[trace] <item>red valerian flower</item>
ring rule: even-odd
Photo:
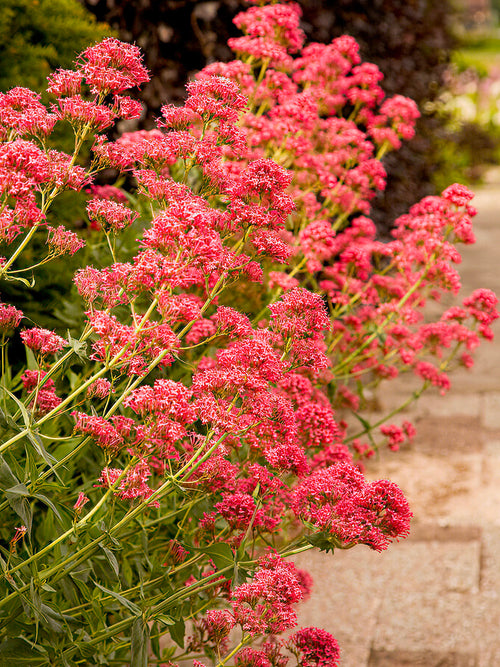
[[[48,77],[48,84],[47,91],[58,97],[69,96],[80,94],[83,77],[82,72],[71,70],[67,70],[60,68]]]
[[[442,197],[448,200],[452,203],[459,207],[466,206],[474,197],[474,193],[465,186],[456,183],[449,186],[442,192]]]
[[[142,56],[139,48],[110,37],[95,46],[87,48],[81,55],[82,62],[81,71],[92,92],[96,94],[119,93],[125,90],[149,81],[149,75],[142,63]]]
[[[124,438],[117,430],[114,425],[104,418],[96,415],[89,415],[75,411],[72,414],[76,421],[74,429],[77,432],[93,437],[99,446],[106,450],[111,454],[115,454],[123,448],[124,444]]]
[[[31,329],[22,331],[20,335],[24,344],[35,352],[39,352],[43,355],[48,354],[55,354],[68,344],[66,340],[49,330],[41,328],[33,328]]]
[[[5,137],[31,135],[41,137],[49,135],[52,131],[57,119],[55,115],[49,113],[40,100],[40,95],[26,88],[16,87],[5,93],[0,93],[0,136]]]
[[[119,479],[121,479],[115,491],[116,495],[125,500],[134,500],[137,498],[147,500],[153,493],[147,482],[152,473],[150,468],[146,462],[143,460],[125,472],[122,469],[104,468],[96,485],[106,488],[110,488],[116,485]],[[159,508],[159,501],[151,501],[151,505]]]
[[[213,76],[204,79],[191,82],[187,84],[188,97],[186,101],[185,106],[207,120],[217,120],[235,124],[241,111],[245,108],[247,100],[241,93],[238,84],[227,77]]]
[[[293,563],[284,561],[276,552],[270,551],[259,560],[259,568],[255,574],[252,582],[242,584],[234,590],[232,601],[234,617],[237,624],[241,625],[243,631],[253,634],[276,634],[280,633],[296,624],[296,615],[291,606],[301,600],[303,595],[296,573],[296,569]]]
[[[105,398],[111,393],[113,389],[111,383],[107,380],[103,378],[98,378],[88,387],[87,392],[87,398]]]
[[[47,244],[53,254],[59,256],[65,254],[73,255],[80,249],[85,246],[85,241],[79,237],[76,233],[71,231],[61,225],[57,228],[47,227],[48,231]]]
[[[327,468],[317,470],[300,482],[292,494],[292,509],[300,519],[332,537],[332,544],[341,548],[349,547],[359,543],[365,544],[378,551],[386,549],[392,539],[408,537],[411,515],[408,503],[398,486],[386,480],[367,483],[362,473],[349,463],[339,463]]]
[[[82,492],[80,492],[78,496],[77,500],[74,505],[73,508],[76,512],[80,512],[84,505],[89,502],[89,498]]]
[[[24,316],[22,311],[18,309],[13,306],[6,304],[0,303],[0,329],[4,331],[4,332],[18,327],[21,321]]]
[[[132,224],[139,214],[120,203],[107,199],[93,199],[87,203],[87,213],[91,221],[94,221],[106,229],[111,228],[115,233]]]
[[[286,644],[288,649],[297,657],[298,663],[302,667],[337,667],[340,663],[340,650],[337,642],[333,636],[325,630],[314,627],[302,628],[290,636]]]

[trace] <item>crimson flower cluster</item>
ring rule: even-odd
[[[79,268],[74,281],[86,309],[80,340],[35,327],[19,333],[38,367],[25,370],[11,394],[24,421],[0,448],[2,452],[23,438],[35,442],[48,478],[57,468],[93,471],[92,484],[74,490],[72,528],[29,558],[29,565],[56,548],[63,555],[80,539],[88,539],[69,564],[100,548],[118,573],[119,538],[129,539],[138,520],[141,534],[162,552],[156,565],[147,548],[133,546],[131,562],[117,581],[131,580],[126,592],[97,585],[114,607],[106,622],[127,609],[135,616],[98,630],[103,641],[112,636],[119,644],[127,627],[135,627],[121,649],[138,651],[137,628],[146,633],[156,620],[170,627],[174,642],[185,622],[162,613],[166,609],[195,619],[191,650],[244,667],[286,667],[292,654],[301,667],[338,665],[339,649],[331,634],[316,628],[302,628],[282,642],[273,637],[296,626],[295,605],[309,593],[311,580],[272,548],[256,561],[255,548],[288,544],[291,533],[298,536],[292,552],[315,545],[328,551],[363,544],[379,552],[409,533],[411,512],[402,491],[392,481],[366,481],[359,460],[376,452],[375,430],[392,451],[416,434],[410,422],[371,425],[363,418],[361,431],[353,434],[348,418],[365,407],[367,391],[407,370],[444,393],[452,363],[472,364],[472,353],[482,339],[491,339],[498,298],[482,288],[429,323],[422,314],[426,302],[459,290],[457,243],[473,243],[471,191],[457,184],[416,204],[396,222],[392,239],[382,244],[369,217],[371,200],[385,187],[384,154],[412,136],[418,111],[412,101],[400,96],[385,100],[376,66],[361,62],[356,42],[346,35],[328,44],[304,44],[299,5],[293,2],[256,5],[234,19],[246,35],[229,41],[237,59],[207,66],[188,86],[184,106],[165,105],[155,130],[126,133],[113,142],[99,134],[119,118],[138,118],[141,106],[121,93],[148,80],[138,48],[110,38],[82,53],[73,70],[59,70],[50,77],[48,90],[57,100],[48,110],[35,93],[18,88],[0,95],[0,236],[8,247],[20,236],[18,246],[0,264],[0,276],[16,280],[15,262],[37,231],[46,234],[49,253],[41,262],[78,250],[82,242],[72,231],[45,225],[50,203],[62,190],[87,188],[91,195],[87,210],[90,226],[105,237],[110,261]],[[132,178],[142,205],[138,244],[125,258],[119,255],[138,216],[117,188],[90,183],[97,169],[113,169]],[[58,121],[68,122],[75,132],[74,156],[46,149],[46,139]],[[2,343],[23,320],[20,310],[0,303]],[[76,166],[77,151],[88,137],[94,136],[91,170]],[[71,440],[70,446],[52,447],[60,459],[43,456],[42,442]],[[239,646],[228,654],[229,638],[237,627],[243,636]],[[52,595],[51,574],[59,576],[54,564],[39,595]],[[70,613],[86,615],[88,606],[70,603]],[[81,377],[75,379],[76,356],[83,360]],[[258,636],[266,640],[256,649],[245,645]]]

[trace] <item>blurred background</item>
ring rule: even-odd
[[[421,197],[442,189],[454,181],[473,183],[481,180],[485,165],[497,163],[500,153],[500,0],[311,0],[302,0],[303,25],[309,40],[327,42],[342,34],[350,34],[360,43],[362,59],[376,63],[384,74],[383,87],[388,95],[401,94],[416,100],[422,114],[415,138],[401,150],[387,156],[384,161],[389,174],[388,186],[374,204],[373,216],[380,229],[388,228],[394,219]],[[21,84],[41,91],[47,74],[58,66],[69,66],[76,53],[109,33],[143,48],[152,79],[139,93],[146,110],[140,127],[150,128],[163,103],[183,100],[185,82],[205,65],[216,60],[229,60],[232,56],[226,44],[228,37],[239,35],[231,19],[248,5],[242,0],[0,0],[0,90]]]

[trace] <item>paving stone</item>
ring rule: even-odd
[[[405,542],[390,547],[385,553],[382,565],[387,573],[387,582],[384,589],[384,598],[388,596],[399,596],[405,592],[420,591],[437,597],[448,592],[477,592],[479,588],[480,568],[480,541],[468,542]]]
[[[445,653],[425,650],[423,651],[395,651],[391,652],[383,651],[372,651],[369,658],[368,667],[479,667],[477,655],[452,652],[453,653]]]
[[[367,664],[376,623],[377,612],[389,572],[380,565],[380,555],[365,547],[360,546],[348,551],[336,551],[334,555],[314,551],[303,553],[293,558],[298,568],[307,568],[314,580],[313,592],[310,599],[300,604],[297,610],[299,625],[321,627],[335,636],[341,648],[342,654],[342,667],[363,667]]]
[[[417,419],[416,423],[417,435],[414,441],[414,450],[437,456],[446,456],[457,453],[470,453],[482,451],[484,443],[484,437],[481,427],[479,417],[455,416],[445,418],[432,416]]]
[[[446,417],[457,416],[469,418],[479,418],[482,405],[481,395],[472,393],[461,393],[458,387],[454,386],[449,393],[443,397],[428,393],[423,394],[416,404],[415,409],[415,413],[419,415],[428,415],[442,417]]]
[[[367,467],[367,476],[371,479],[386,477],[399,485],[407,497],[414,515],[416,523],[439,523],[443,526],[463,523],[467,525],[476,524],[482,502],[487,506],[488,491],[482,490],[484,458],[481,454],[462,454],[440,458],[415,451],[416,447],[410,451],[401,451],[390,456],[385,455],[377,462],[371,462]],[[473,499],[477,492],[482,493],[486,498]],[[459,507],[455,505],[458,499],[463,501]],[[494,511],[491,507],[488,517]]]
[[[433,524],[417,524],[412,525],[410,536],[406,539],[406,543],[416,541],[420,541],[427,542],[431,541],[440,542],[455,542],[459,543],[477,541],[481,539],[483,530],[476,525],[444,526]]]
[[[481,651],[480,650],[479,657],[478,667],[496,667],[500,665],[500,647]]]
[[[482,541],[480,579],[480,588],[482,593],[489,599],[498,600],[499,609],[500,611],[500,528],[491,528],[483,534]],[[499,630],[499,649],[500,647],[500,627]]]
[[[386,596],[380,608],[373,646],[373,650],[391,652],[400,650],[413,651],[434,651],[438,653],[447,653],[454,652],[475,655],[478,640],[478,629],[473,617],[473,610],[470,611],[470,595],[466,593],[451,592],[437,595],[432,592],[403,591],[399,593],[393,590],[391,595]]]
[[[483,396],[482,422],[485,428],[496,429],[500,428],[500,392],[490,392]]]
[[[497,342],[491,343],[484,341],[479,348],[474,353],[474,366],[470,369],[461,368],[454,370],[450,377],[452,385],[452,390],[458,390],[463,393],[500,392],[500,374],[491,370],[500,368],[500,347]],[[500,326],[497,321],[492,327],[496,339],[500,336]],[[500,288],[493,287],[493,283],[484,281],[481,286],[496,290],[500,295]],[[499,276],[498,265],[498,259],[497,257],[495,271]],[[466,291],[470,293],[472,289]]]
[[[500,460],[500,439],[494,438],[487,438],[484,450],[485,454],[488,458],[492,458],[499,459],[495,463],[496,466]]]
[[[498,596],[498,591],[485,591],[483,586],[482,593],[478,596],[474,596],[469,602],[469,606],[463,608],[463,613],[471,619],[471,625],[476,635],[476,643],[479,655],[479,663],[480,667],[500,667],[500,600]]]
[[[447,499],[441,507],[441,513],[451,525],[475,523],[479,526],[490,528],[500,526],[500,465],[489,457],[484,457],[482,461],[476,461],[475,465],[482,468],[476,467],[476,483],[472,474],[473,461],[469,461],[466,465],[468,480],[468,486],[467,490]]]

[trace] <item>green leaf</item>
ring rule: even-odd
[[[38,370],[38,365],[35,356],[33,352],[30,348],[26,347],[27,366],[29,370]]]
[[[46,451],[46,450],[39,435],[30,429],[28,430],[27,436],[29,440],[34,447],[37,452],[45,461],[52,469],[52,463],[56,462],[56,459]]]
[[[54,593],[58,592],[53,587],[46,583],[45,583],[41,585],[42,590],[44,590],[48,592]]]
[[[16,484],[16,485],[5,490],[6,495],[20,496],[24,496],[28,497],[30,495],[28,490],[26,486],[21,483]]]
[[[32,508],[30,504],[26,498],[18,495],[12,495],[7,497],[7,500],[13,511],[20,517],[27,529],[30,534],[32,527],[33,512]]]
[[[238,586],[246,582],[249,576],[249,571],[239,566],[238,563],[235,563],[232,579],[232,586]]]
[[[36,452],[42,457],[53,473],[62,485],[65,486],[65,485],[58,473],[52,464],[58,460],[48,453],[45,448],[39,435],[35,433],[29,428],[27,435],[30,442],[33,446]]]
[[[30,416],[25,406],[14,394],[4,387],[0,387],[3,391],[9,395],[16,404],[21,412],[25,426],[27,429],[31,430],[31,421]]]
[[[209,556],[219,570],[234,565],[234,555],[232,550],[227,543],[220,543],[201,548],[190,547]]]
[[[13,664],[26,665],[34,667],[50,664],[48,658],[43,655],[46,651],[43,647],[34,645],[19,637],[6,640],[0,644],[0,667],[12,667]]]
[[[171,616],[165,614],[161,614],[154,617],[156,621],[157,621],[162,624],[167,626],[171,626],[175,624],[177,621]]]
[[[36,482],[39,476],[38,468],[36,464],[36,459],[31,450],[27,448],[26,453],[25,476],[29,476],[28,477],[31,483]]]
[[[131,658],[130,667],[148,667],[149,627],[142,616],[141,616],[133,622],[131,637]]]
[[[81,582],[85,585],[88,580],[91,572],[91,567],[81,565],[76,569],[73,570],[69,573],[72,579],[76,582]],[[84,593],[85,597],[88,597],[88,589]]]
[[[185,624],[184,620],[181,618],[175,622],[175,624],[171,626],[169,631],[172,639],[180,648],[184,648]]]
[[[29,492],[26,486],[21,483],[19,483],[12,487],[11,487],[5,491],[6,498],[14,512],[22,519],[24,524],[27,528],[29,533],[31,532],[33,512],[30,503],[26,500],[29,496]]]
[[[38,494],[33,494],[33,497],[36,498],[42,502],[50,508],[54,513],[57,518],[61,521],[62,521],[61,515],[59,513],[56,507],[53,503],[49,498],[43,494],[36,493]]]
[[[155,622],[152,627],[152,631],[150,637],[151,649],[155,657],[159,659],[161,658],[161,649],[159,641],[160,632],[160,628],[159,623]]]
[[[19,480],[12,471],[10,467],[3,457],[0,455],[0,486],[3,487],[20,484]]]
[[[54,632],[59,633],[63,633],[63,625],[55,619],[58,617],[61,618],[59,614],[45,604],[41,603],[41,612],[44,616],[46,625]]]
[[[333,553],[336,546],[337,546],[327,534],[323,533],[318,533],[305,537],[309,543],[322,551],[329,552],[331,551]]]
[[[0,421],[3,427],[3,425],[7,425],[17,431],[19,429],[18,425],[17,425],[9,414],[6,414],[0,407]]]
[[[142,610],[134,603],[128,600],[124,597],[118,593],[107,588],[94,581],[94,583],[98,588],[118,601],[121,605],[125,607],[135,615],[137,616],[142,614]]]
[[[101,547],[117,578],[119,577],[119,566],[118,561],[115,556],[113,552],[108,548],[100,544]]]

